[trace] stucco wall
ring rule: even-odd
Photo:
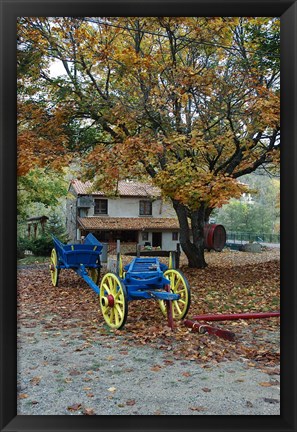
[[[177,243],[179,243],[178,239],[177,241],[172,240],[172,231],[168,232],[167,231],[162,233],[162,249],[165,250],[171,251],[175,251],[177,247]]]
[[[77,231],[76,226],[77,226],[76,222],[77,214],[77,202],[74,190],[73,189],[71,185],[70,187],[67,198],[66,199],[66,228],[69,238],[70,238],[69,242],[72,243],[77,243]]]
[[[123,197],[116,199],[112,198],[108,198],[108,216],[113,217],[141,217],[139,214],[139,202],[144,199],[140,198],[135,198]],[[173,209],[170,204],[159,199],[152,202],[152,217],[160,218],[161,217],[177,217]],[[84,216],[94,216],[94,207],[90,207]],[[99,216],[104,216],[103,214]]]
[[[69,191],[66,201],[66,224],[67,230],[71,243],[77,243],[77,224],[76,222],[77,216],[86,217],[96,216],[94,213],[94,206],[87,208],[77,208],[77,197],[71,185]],[[145,198],[137,197],[122,197],[120,198],[108,198],[108,212],[107,217],[143,217],[139,215],[139,202]],[[152,217],[158,218],[163,217],[165,218],[176,217],[176,213],[169,202],[158,199],[152,202]],[[172,231],[162,233],[162,250],[176,250],[177,241],[172,241]],[[138,242],[143,245],[148,241],[152,244],[152,231],[148,231],[148,240],[143,240],[141,232],[139,232]],[[104,217],[104,215],[96,215],[99,217]],[[146,218],[151,216],[142,216]]]
[[[179,243],[179,240],[174,241],[173,239],[172,241],[172,231],[165,231],[163,232],[162,233],[162,250],[173,251],[175,251],[177,247],[177,243]],[[139,238],[138,240],[139,244],[144,245],[147,241],[148,243],[149,241],[152,246],[152,241],[153,231],[149,231],[148,234],[148,240],[143,240],[142,237],[142,232],[139,232]]]

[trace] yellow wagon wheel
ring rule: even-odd
[[[164,272],[164,276],[169,280],[170,287],[170,291],[175,294],[179,294],[181,298],[172,301],[172,311],[173,319],[179,320],[184,318],[189,310],[191,297],[189,285],[187,280],[183,274],[179,270],[173,269],[169,269]],[[164,316],[167,316],[166,301],[162,300],[159,300],[159,305],[162,312]]]
[[[100,268],[89,268],[88,271],[88,273],[91,278],[96,285],[100,284],[99,283],[100,275]]]
[[[128,306],[127,293],[126,288],[124,284],[116,274],[110,272],[105,274],[101,282],[100,287],[100,303],[103,316],[108,326],[114,329],[119,329],[123,327],[126,321],[128,313]]]
[[[118,269],[119,277],[122,278],[123,278],[124,274],[123,265],[122,257],[120,253],[119,258]]]
[[[58,281],[60,269],[57,268],[58,262],[57,254],[55,249],[56,248],[52,249],[51,255],[49,268],[50,270],[51,278],[53,286],[58,286]]]

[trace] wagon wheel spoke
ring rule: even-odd
[[[110,286],[108,286],[105,282],[104,284],[102,280],[101,288],[102,287],[105,289],[103,290],[107,292],[107,294],[111,294],[111,291]]]
[[[124,284],[118,276],[114,273],[107,273],[103,278],[101,282],[100,289],[100,298],[101,310],[104,318],[109,327],[116,329],[119,329],[123,327],[126,321],[128,312],[128,308],[127,293],[126,288]]]
[[[190,290],[189,285],[185,277],[179,270],[173,269],[169,269],[164,272],[164,276],[168,279],[170,287],[170,291],[175,294],[179,294],[180,298],[172,301],[172,310],[173,318],[178,320],[183,319],[186,315],[190,306]],[[165,317],[167,315],[166,302],[162,300],[159,300],[159,305],[162,312]]]
[[[123,310],[118,302],[115,307],[115,310],[122,319],[123,316]]]
[[[178,301],[173,301],[173,316],[177,315],[177,316],[182,314],[182,310],[179,305]],[[175,314],[175,309],[177,310],[177,314]]]
[[[58,281],[60,269],[56,267],[58,266],[58,257],[55,248],[53,248],[51,253],[50,264],[49,268],[50,270],[52,285],[54,286],[58,286]]]
[[[114,314],[116,326],[118,326],[120,322],[122,316],[120,312],[119,311],[115,305],[114,312]]]
[[[88,271],[89,274],[91,278],[96,285],[98,285],[100,277],[100,268],[90,268]]]

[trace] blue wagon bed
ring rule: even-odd
[[[102,251],[102,245],[92,234],[88,234],[85,240],[84,244],[63,244],[60,240],[53,236],[52,235],[54,246],[51,255],[51,264],[50,266],[52,282],[54,286],[58,286],[58,280],[60,269],[72,269],[75,271],[85,279],[87,283],[91,282],[87,279],[91,278],[95,284],[99,281],[101,265],[100,258]],[[98,287],[91,286],[98,294],[99,292]]]
[[[54,247],[51,257],[50,271],[53,285],[57,286],[60,269],[72,269],[83,278],[94,291],[99,294],[101,310],[106,323],[112,328],[119,329],[124,326],[128,315],[128,302],[133,300],[150,299],[157,300],[162,313],[167,317],[169,326],[173,327],[173,320],[185,318],[190,305],[190,290],[189,285],[184,275],[169,264],[169,268],[156,257],[144,258],[135,258],[123,268],[121,256],[118,255],[117,272],[107,272],[103,277],[99,288],[100,268],[101,270],[100,257],[102,250],[102,245],[92,234],[88,234],[83,244],[74,244],[66,245],[60,242],[57,238],[53,237]]]

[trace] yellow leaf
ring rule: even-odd
[[[115,387],[112,387],[108,388],[108,391],[111,392],[115,392],[116,390],[116,388]]]

